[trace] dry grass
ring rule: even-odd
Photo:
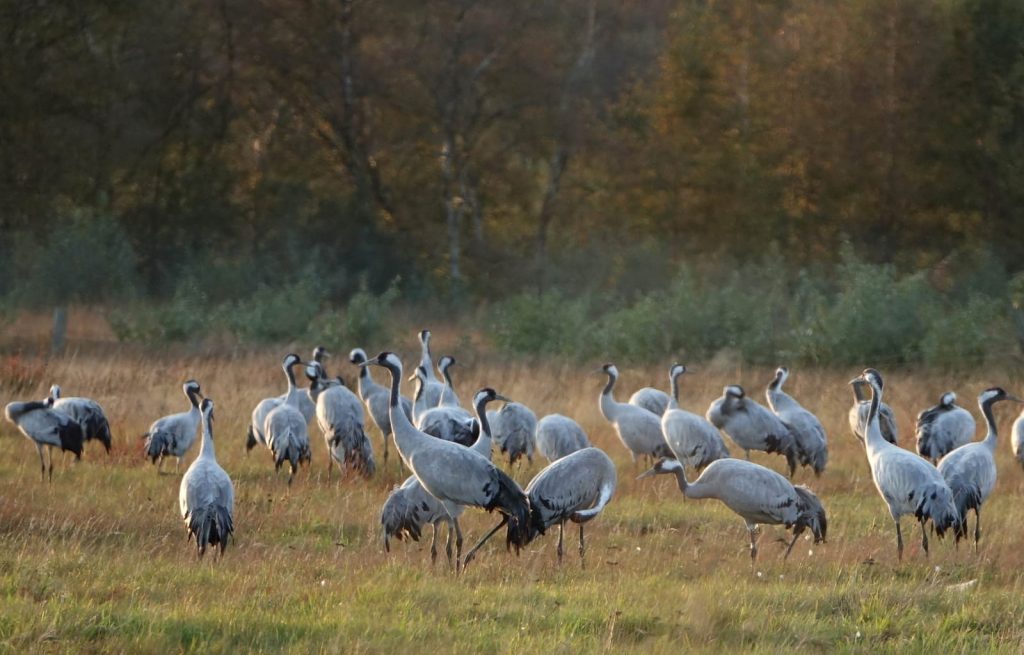
[[[377,512],[389,489],[403,478],[393,463],[373,480],[325,481],[323,441],[313,427],[314,465],[288,490],[284,475],[275,476],[266,451],[244,454],[245,425],[256,401],[281,392],[280,354],[179,354],[108,349],[46,361],[24,357],[43,372],[26,395],[40,398],[50,382],[59,382],[67,394],[92,396],[107,409],[116,439],[110,458],[91,443],[81,464],[59,466],[52,485],[39,483],[36,452],[9,424],[0,425],[0,652],[394,652],[677,652],[683,649],[785,651],[1017,650],[1024,633],[1017,616],[1024,558],[1018,545],[1024,512],[1024,479],[1003,439],[999,452],[1000,482],[987,510],[981,554],[939,542],[927,560],[911,527],[906,562],[896,565],[893,528],[846,422],[851,371],[794,370],[788,390],[819,415],[830,433],[831,461],[822,479],[797,474],[820,494],[830,513],[829,544],[814,546],[802,541],[787,564],[782,561],[781,530],[766,528],[757,570],[751,571],[742,522],[716,502],[685,502],[667,478],[635,482],[635,466],[596,409],[602,377],[570,365],[500,361],[451,333],[437,332],[434,349],[460,355],[457,386],[464,401],[484,383],[531,406],[540,415],[556,411],[575,417],[619,465],[620,487],[609,509],[588,527],[588,566],[582,571],[573,548],[561,569],[555,564],[553,535],[539,540],[517,558],[489,545],[465,575],[457,579],[442,565],[430,568],[427,544],[398,544],[388,556],[380,547]],[[179,382],[195,376],[217,404],[216,440],[219,460],[235,481],[237,539],[222,561],[195,561],[177,511],[178,475],[159,475],[142,457],[139,436],[153,419],[184,407]],[[993,382],[1021,391],[1021,380],[989,380],[977,375],[949,377],[892,371],[887,380],[905,444],[911,441],[913,415],[947,388],[959,388],[965,398]],[[739,382],[759,397],[771,371],[706,365],[683,381],[684,406],[702,412],[726,383]],[[619,399],[644,384],[664,385],[665,370],[623,370]],[[494,522],[494,517],[470,510],[463,524],[471,541]],[[754,454],[757,461],[782,471],[782,458]],[[523,485],[540,467],[539,462],[514,474]],[[1006,435],[1012,418],[1005,406],[998,413]],[[351,377],[352,367],[334,362],[330,367]],[[414,344],[404,344],[411,363]]]

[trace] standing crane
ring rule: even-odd
[[[460,407],[460,402],[457,393],[455,392],[451,377],[450,369],[457,364],[455,358],[449,355],[444,355],[438,360],[437,367],[443,378],[444,384],[438,403],[439,406],[449,406]]]
[[[390,415],[397,448],[402,459],[427,491],[444,503],[449,516],[449,527],[454,528],[456,536],[456,570],[461,569],[462,535],[457,516],[457,507],[461,505],[480,507],[489,511],[497,510],[503,515],[500,525],[511,524],[509,543],[518,547],[526,543],[528,535],[529,505],[526,495],[514,481],[480,453],[454,443],[431,437],[415,428],[402,413],[399,399],[402,374],[402,362],[394,353],[383,352],[363,365],[378,365],[388,370],[391,376]]]
[[[198,558],[202,557],[209,546],[218,547],[222,555],[234,530],[233,519],[234,493],[232,481],[216,459],[213,438],[214,402],[206,397],[201,404],[203,435],[199,455],[192,463],[182,478],[179,493],[179,507],[190,539],[195,538]]]
[[[675,474],[682,495],[696,499],[714,498],[721,501],[744,520],[750,537],[750,553],[752,567],[756,560],[758,552],[759,525],[780,525],[793,530],[793,537],[787,547],[784,559],[788,557],[799,535],[806,529],[810,529],[816,543],[825,541],[827,530],[827,519],[825,510],[817,496],[808,487],[794,485],[779,473],[755,463],[736,459],[728,458],[714,461],[706,467],[698,479],[692,483],[686,480],[682,463],[676,460],[661,459],[649,470],[637,478],[641,479],[657,474]]]
[[[601,413],[613,426],[621,441],[628,449],[635,463],[638,456],[655,457],[673,457],[672,453],[662,434],[661,425],[659,416],[643,408],[627,403],[618,403],[613,396],[614,387],[620,374],[614,364],[605,364],[601,370],[607,375],[608,380],[599,397],[599,405]]]
[[[415,392],[413,398],[413,411],[412,415],[413,421],[418,423],[423,414],[440,406],[446,385],[429,377],[430,370],[419,365],[408,380],[416,383]]]
[[[369,367],[363,365],[367,360],[367,356],[364,350],[360,348],[355,348],[350,353],[349,361],[359,367],[358,390],[360,397],[365,404],[371,418],[380,431],[383,437],[383,458],[386,467],[389,453],[389,444],[392,434],[392,429],[389,414],[389,400],[390,392],[388,388],[375,382],[372,377]],[[402,411],[411,422],[412,410],[412,402],[403,395],[400,399]]]
[[[166,456],[176,456],[175,472],[177,472],[181,460],[194,443],[201,420],[201,413],[199,407],[199,399],[203,398],[199,383],[191,378],[182,385],[182,390],[191,406],[186,412],[178,413],[160,418],[151,425],[148,432],[144,434],[146,455],[154,464],[158,463],[158,472],[162,471],[162,463]]]
[[[712,403],[705,416],[715,427],[724,432],[746,453],[746,457],[749,461],[751,450],[758,450],[770,453],[779,453],[786,457],[790,479],[795,472],[797,461],[793,436],[789,428],[778,416],[745,395],[743,388],[738,385],[729,385],[724,388],[723,396]]]
[[[661,426],[664,438],[679,461],[685,465],[689,465],[699,472],[712,462],[730,456],[719,432],[706,418],[680,408],[679,403],[679,378],[687,372],[686,365],[674,364],[670,369],[669,374],[671,393],[670,405],[663,415],[661,421]]]
[[[264,430],[267,417],[271,411],[280,405],[286,403],[290,404],[297,409],[299,405],[301,396],[307,395],[307,391],[298,390],[295,381],[294,367],[304,363],[297,354],[289,353],[283,358],[281,366],[287,381],[287,389],[285,394],[261,400],[253,410],[247,436],[246,451],[251,450],[256,444],[269,445]]]
[[[1013,424],[1011,436],[1011,447],[1016,460],[1024,468],[1024,409]]]
[[[955,534],[957,542],[967,536],[967,512],[974,509],[976,517],[974,539],[975,551],[980,539],[980,509],[995,487],[997,473],[995,453],[997,437],[997,427],[993,413],[993,405],[1002,401],[1024,402],[998,386],[984,390],[979,396],[978,401],[987,426],[987,435],[982,441],[966,444],[947,454],[938,464],[938,470],[949,486],[961,521]]]
[[[336,461],[343,473],[347,467],[368,477],[375,473],[375,461],[372,446],[365,432],[365,419],[363,407],[359,398],[343,384],[337,383],[323,389],[320,383],[324,378],[322,365],[315,361],[308,364],[306,368],[307,377],[318,382],[311,395],[316,403],[316,417],[327,447],[328,480]]]
[[[503,454],[507,453],[509,458],[509,466],[513,465],[524,456],[531,465],[535,447],[535,435],[537,428],[537,418],[533,411],[523,404],[516,402],[508,402],[499,411],[492,411],[488,414],[495,443],[500,449]]]
[[[820,420],[789,395],[782,388],[789,376],[788,369],[784,367],[779,367],[774,378],[765,391],[767,400],[773,412],[788,426],[793,437],[797,457],[802,465],[811,466],[816,476],[820,476],[827,464],[828,454],[827,436]]]
[[[40,459],[42,480],[52,482],[53,461],[52,448],[59,448],[63,451],[74,453],[76,460],[80,460],[84,439],[80,425],[64,414],[53,409],[53,398],[48,398],[43,401],[13,402],[5,405],[5,415],[8,421],[14,423],[25,436],[35,444]],[[47,451],[44,456],[44,447]]]
[[[923,411],[918,415],[916,427],[917,451],[923,457],[935,463],[951,451],[970,442],[975,432],[976,426],[974,418],[967,410],[956,405],[956,394],[949,390],[941,396],[939,404]]]
[[[951,490],[939,471],[923,458],[888,442],[882,437],[878,416],[878,410],[881,403],[884,385],[881,375],[876,369],[866,369],[860,377],[873,389],[865,444],[867,456],[876,488],[886,503],[896,528],[898,561],[902,560],[903,542],[900,520],[901,516],[911,514],[917,518],[921,526],[923,550],[928,554],[928,536],[924,525],[930,519],[940,539],[949,528],[958,534],[962,518],[954,502]]]
[[[659,389],[651,387],[643,387],[632,394],[628,401],[629,403],[647,410],[659,416],[663,416],[667,409],[669,409],[671,400],[670,395]]]
[[[54,400],[53,409],[63,413],[80,425],[85,441],[96,440],[102,443],[107,453],[110,453],[112,438],[109,423],[101,406],[94,400],[82,397],[61,397],[61,387],[55,384],[50,387],[50,397]]]
[[[849,411],[848,418],[851,430],[856,437],[863,443],[865,438],[868,416],[870,408],[870,400],[865,397],[864,390],[868,385],[862,380],[858,379],[851,382],[855,402]],[[879,407],[879,419],[881,432],[886,441],[898,446],[898,427],[894,412],[888,404],[881,403]]]

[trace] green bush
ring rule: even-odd
[[[328,312],[317,319],[313,328],[313,333],[318,343],[344,344],[344,347],[361,347],[372,350],[378,347],[384,347],[390,340],[393,334],[394,324],[392,313],[394,304],[400,297],[400,278],[393,279],[386,290],[377,295],[367,289],[367,282],[364,276],[360,281],[359,289],[348,301],[344,310]]]
[[[108,320],[118,340],[146,343],[173,342],[203,339],[215,325],[215,318],[212,314],[205,289],[193,276],[187,276],[180,281],[170,302],[127,311],[121,310],[110,313]]]
[[[999,299],[976,295],[971,297],[967,303],[960,306],[947,308],[931,324],[921,344],[921,352],[924,363],[932,366],[950,368],[982,364],[988,356],[1012,352],[1014,347],[1013,330],[1006,303]]]
[[[505,351],[517,354],[562,355],[576,358],[590,356],[594,353],[593,325],[590,320],[590,299],[586,296],[571,300],[555,290],[541,294],[524,293],[513,296],[494,305],[489,323],[490,333],[496,345]]]
[[[289,341],[306,337],[311,331],[311,326],[320,312],[322,304],[321,296],[312,271],[308,271],[299,280],[277,287],[261,285],[250,298],[220,306],[219,321],[242,343],[254,343]]]

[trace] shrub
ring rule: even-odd
[[[367,289],[367,281],[364,276],[360,281],[359,289],[348,301],[344,310],[328,312],[317,319],[313,332],[318,343],[334,343],[373,349],[389,342],[393,333],[394,326],[391,314],[394,304],[400,297],[400,278],[394,278],[385,291],[377,295]]]
[[[988,356],[1013,351],[1013,327],[1006,311],[1007,304],[1000,299],[974,295],[963,306],[946,308],[931,324],[921,343],[921,352],[924,363],[934,366],[952,368],[981,364]]]
[[[306,337],[311,332],[311,325],[321,308],[321,297],[312,271],[308,271],[299,280],[275,288],[262,284],[250,298],[221,306],[218,319],[241,342],[260,342],[289,341]]]
[[[194,277],[186,276],[178,285],[173,296],[169,302],[131,311],[116,311],[111,313],[108,319],[112,329],[119,340],[148,343],[163,342],[171,342],[203,339],[215,325],[205,290]]]

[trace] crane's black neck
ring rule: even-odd
[[[678,380],[682,373],[676,374],[670,376],[670,388],[672,396],[677,405],[679,402],[679,384]]]
[[[442,369],[442,374],[446,384],[449,388],[453,388],[452,380],[451,379],[449,370],[451,366],[451,363]]]
[[[187,397],[194,408],[198,408],[200,403],[197,397],[197,392],[194,388],[190,387],[186,392]]]
[[[863,381],[857,380],[852,384],[852,388],[855,398],[855,402],[859,403],[864,401],[865,399],[863,388],[865,384]]]
[[[482,396],[475,404],[475,412],[480,425],[481,434],[485,435],[488,439],[492,438],[491,430],[486,413],[486,406],[492,399],[486,396]]]
[[[980,403],[980,407],[986,421],[988,431],[985,440],[987,442],[995,442],[997,438],[997,425],[994,418],[993,405],[1002,398],[989,398]]]
[[[610,372],[606,372],[608,380],[602,392],[602,395],[610,396],[612,392],[617,380],[617,376]]]
[[[295,376],[292,368],[295,364],[290,363],[284,367],[284,370],[289,383],[290,388],[296,386],[295,380]]]

